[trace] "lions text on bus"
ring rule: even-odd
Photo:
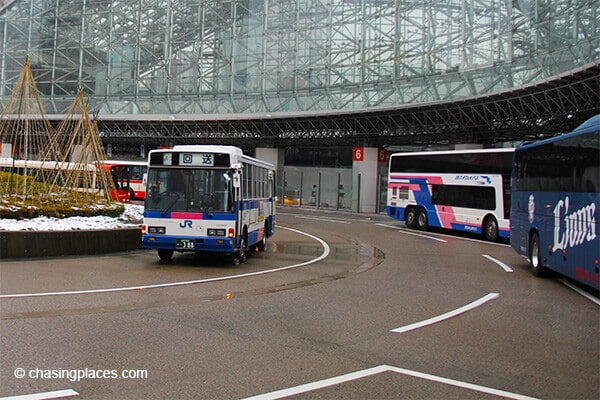
[[[583,244],[585,242],[590,242],[596,239],[596,224],[595,215],[596,205],[592,203],[571,212],[569,209],[569,198],[567,195],[564,200],[560,200],[554,208],[555,225],[554,230],[554,243],[551,251],[563,250]]]

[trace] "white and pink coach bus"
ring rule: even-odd
[[[433,227],[482,234],[486,240],[495,241],[499,238],[508,238],[510,233],[510,185],[511,171],[514,148],[490,149],[396,153],[391,155],[389,164],[387,213],[390,217],[405,222],[408,228],[424,230]]]

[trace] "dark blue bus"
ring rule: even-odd
[[[600,115],[596,115],[581,125],[572,132],[541,141],[524,144],[515,149],[511,189],[511,222],[510,230],[511,246],[520,254],[529,258],[531,271],[536,276],[541,276],[549,269],[596,289],[600,287],[599,261],[600,257],[599,220],[600,196]]]

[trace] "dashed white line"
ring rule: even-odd
[[[75,396],[79,396],[79,393],[71,389],[64,390],[53,391],[31,394],[12,396],[6,397],[0,397],[0,400],[45,400],[61,398]]]
[[[535,398],[519,394],[492,388],[433,375],[387,365],[380,365],[375,367],[342,375],[306,384],[246,398],[245,400],[275,400],[308,392],[336,385],[386,372],[392,372],[404,375],[436,382],[465,389],[507,398],[519,400],[536,400]]]
[[[485,241],[481,239],[477,239],[441,233],[437,233],[438,236],[453,239],[467,241],[471,241],[479,243],[484,243],[490,245],[504,247],[510,247],[510,245],[502,243]],[[397,229],[400,232],[409,234],[410,232],[405,229],[400,229],[400,227],[381,223],[376,223],[375,225],[393,229]],[[421,235],[413,233],[413,235],[421,236],[429,238],[434,238],[430,236]],[[445,242],[447,241],[438,238],[436,239]]]
[[[204,283],[229,280],[248,277],[261,275],[301,267],[319,262],[327,257],[330,252],[330,247],[325,241],[311,234],[298,230],[286,227],[279,226],[279,228],[295,232],[309,237],[319,242],[323,247],[323,251],[320,256],[304,262],[287,266],[241,274],[211,278],[176,282],[163,283],[147,285],[97,289],[50,292],[24,293],[0,295],[0,298],[48,297],[46,296],[71,295],[93,294],[128,291],[150,289],[163,288]]]
[[[497,264],[507,272],[514,272],[508,265],[488,255],[484,254],[482,256]]]
[[[447,243],[447,241],[433,236],[425,235],[408,231],[402,229],[398,229],[398,227],[385,224],[378,223],[375,225],[388,228],[397,229],[399,233],[416,236],[425,238],[442,242]]]
[[[439,241],[445,243],[448,241],[437,237],[426,235],[410,232],[402,230],[398,230],[399,233],[410,235],[421,237],[432,240]]]
[[[398,333],[403,333],[426,326],[437,323],[442,321],[456,316],[471,310],[495,298],[499,297],[499,293],[489,293],[489,294],[475,301],[457,309],[432,318],[422,321],[411,324],[391,330],[391,332]]]
[[[351,222],[343,220],[328,218],[317,217],[305,216],[296,216],[296,218],[301,219],[305,219],[321,221],[337,223],[344,224],[350,224]]]

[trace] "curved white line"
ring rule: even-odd
[[[320,261],[327,257],[330,252],[330,248],[325,241],[315,236],[302,231],[286,227],[278,226],[280,228],[295,232],[309,237],[319,242],[324,248],[321,255],[313,259],[300,263],[282,267],[259,271],[241,274],[211,278],[176,282],[126,287],[82,290],[55,292],[28,293],[0,295],[0,298],[12,298],[35,297],[39,297],[63,295],[90,294],[117,292],[125,291],[151,289],[171,287],[229,280],[266,274],[300,267],[312,264]]]
[[[484,254],[482,254],[482,256],[497,264],[507,272],[513,272],[512,268],[511,268],[506,264],[488,255]]]
[[[457,309],[446,313],[439,316],[391,330],[391,332],[400,333],[404,333],[408,331],[416,329],[442,321],[456,316],[471,310],[495,298],[499,297],[499,293],[489,293],[489,294],[475,301]]]

